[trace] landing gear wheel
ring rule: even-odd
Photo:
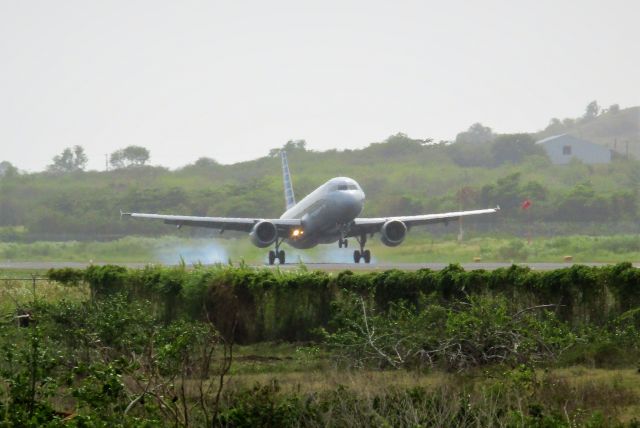
[[[346,239],[344,239],[343,244],[344,248],[348,248],[348,240]]]
[[[365,250],[365,246],[367,241],[367,237],[365,233],[359,236],[361,237],[354,237],[360,246],[360,250],[354,250],[354,259],[355,263],[359,263],[361,258],[363,259],[366,264],[370,263],[371,257],[370,250]]]
[[[280,250],[279,248],[283,241],[283,239],[276,238],[275,245],[275,251],[271,250],[268,255],[269,259],[269,265],[273,265],[276,259],[280,260],[279,261],[279,264],[284,264],[285,262],[285,254],[284,250]]]

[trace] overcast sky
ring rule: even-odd
[[[155,1],[34,1],[0,0],[0,158],[29,171],[41,170],[67,146],[85,146],[92,169],[104,169],[104,154],[132,144],[149,147],[153,163],[177,168],[205,155],[225,164],[259,157],[290,139],[305,139],[312,150],[359,148],[401,131],[415,138],[450,139],[476,121],[501,132],[534,131],[545,127],[551,117],[576,117],[591,99],[605,106],[617,102],[623,107],[640,104],[640,2],[635,0],[435,1]]]

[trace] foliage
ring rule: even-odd
[[[149,150],[140,146],[131,145],[112,153],[109,158],[109,162],[113,168],[118,169],[135,166],[143,166],[149,160],[150,156]]]
[[[130,302],[124,295],[108,295],[94,302],[32,303],[32,310],[38,320],[28,328],[21,328],[16,325],[0,325],[0,426],[56,426],[63,423],[85,426],[97,423],[101,426],[160,426],[167,417],[176,426],[209,425],[217,410],[220,384],[209,380],[213,376],[224,376],[230,367],[230,344],[221,344],[221,339],[209,323],[180,321],[163,326],[153,314],[152,305],[148,302],[136,299]],[[198,384],[197,398],[186,389]]]
[[[335,320],[340,326],[335,333],[327,335],[328,343],[337,350],[340,361],[356,366],[371,366],[400,368],[417,367],[441,367],[452,370],[499,363],[514,366],[520,364],[549,363],[559,356],[562,351],[572,345],[575,340],[565,324],[559,322],[551,312],[536,314],[529,308],[515,312],[509,309],[505,299],[476,296],[456,307],[447,308],[437,304],[428,305],[422,308],[410,307],[401,301],[391,305],[388,311],[378,313],[370,310],[362,298],[348,298],[337,303],[341,306],[347,305],[348,309],[341,307]]]
[[[600,106],[599,105],[595,99],[594,101],[592,101],[586,106],[585,113],[583,117],[586,120],[590,120],[596,117],[597,117],[601,110]]]
[[[531,156],[547,157],[543,148],[535,144],[534,138],[529,134],[501,134],[494,139],[491,148],[492,157],[495,165],[501,165],[505,163],[509,163],[518,164],[524,162],[526,157]]]
[[[614,426],[625,408],[637,402],[637,394],[621,381],[577,383],[550,370],[556,365],[634,366],[640,349],[639,271],[628,263],[598,268],[578,266],[551,272],[535,272],[519,266],[493,271],[467,271],[454,264],[441,271],[346,273],[335,275],[310,271],[284,272],[238,266],[126,269],[116,266],[93,266],[84,270],[49,271],[49,276],[71,285],[85,282],[94,290],[93,299],[79,301],[35,299],[27,305],[33,320],[25,329],[9,317],[0,322],[0,426],[325,426],[330,425],[437,426]],[[277,379],[246,387],[240,382],[226,383],[232,369],[235,339],[248,343],[267,340],[305,341],[312,355],[327,351],[350,367],[409,369],[416,378],[439,368],[458,372],[442,384],[425,387],[377,385],[366,391],[340,386],[309,392],[281,388]],[[363,372],[370,383],[371,373]]]
[[[393,304],[403,301],[411,307],[421,308],[424,296],[446,303],[463,299],[470,302],[471,296],[507,294],[515,311],[538,305],[557,304],[556,313],[560,320],[576,326],[591,322],[601,326],[610,319],[640,305],[640,270],[627,263],[613,266],[591,267],[578,265],[553,271],[533,271],[528,268],[515,266],[488,271],[481,270],[465,271],[460,265],[452,265],[440,271],[424,269],[413,272],[389,271],[358,274],[346,271],[337,275],[303,270],[290,272],[223,266],[208,268],[196,265],[194,269],[150,267],[140,270],[130,270],[117,266],[92,266],[81,272],[64,274],[73,277],[84,276],[97,299],[122,293],[130,298],[144,299],[153,303],[156,315],[167,323],[182,317],[211,320],[224,337],[240,343],[252,343],[265,340],[303,341],[316,338],[315,331],[319,328],[328,328],[336,303],[342,301],[353,293],[371,301],[373,311],[389,311],[393,306],[399,317],[408,309]],[[53,279],[58,273],[53,270],[48,273]]]
[[[9,178],[15,177],[19,175],[19,171],[14,165],[7,161],[1,161],[0,164],[0,179],[4,177]]]
[[[50,280],[66,285],[72,286],[76,286],[80,284],[85,278],[85,274],[83,271],[71,268],[62,268],[58,269],[51,269],[47,275]]]
[[[310,394],[283,392],[276,381],[226,393],[226,409],[220,414],[220,426],[414,426],[437,427],[452,426],[461,427],[494,426],[568,427],[577,426],[618,426],[616,419],[624,407],[634,402],[637,397],[631,390],[619,385],[588,384],[574,387],[566,379],[548,375],[539,379],[526,367],[507,371],[482,384],[476,385],[463,378],[453,379],[449,385],[436,388],[383,388],[372,394],[365,394],[341,385],[336,390]]]
[[[469,188],[471,196],[464,200],[464,209],[494,206],[506,198],[521,203],[525,198],[533,199],[532,220],[556,223],[560,217],[564,223],[555,227],[556,232],[565,233],[572,224],[588,221],[600,221],[605,215],[608,222],[638,221],[637,181],[638,161],[631,159],[618,159],[608,165],[552,165],[533,142],[536,138],[527,134],[509,134],[493,136],[486,142],[433,143],[430,139],[415,139],[403,134],[397,134],[360,150],[316,152],[306,148],[303,141],[293,141],[287,146],[297,194],[302,196],[333,176],[350,175],[361,184],[368,196],[365,216],[382,216],[410,213],[438,212],[460,209],[460,188]],[[4,177],[0,183],[0,226],[23,226],[27,232],[10,240],[110,240],[131,233],[146,235],[171,233],[171,229],[159,222],[121,221],[118,215],[119,210],[197,215],[278,217],[283,209],[280,197],[282,190],[279,159],[269,156],[233,165],[221,165],[205,159],[175,171],[147,165],[146,156],[123,152],[115,157],[117,170],[107,172],[77,171],[82,175],[32,173]],[[498,226],[515,230],[528,219],[505,210],[501,215],[474,219],[472,224],[484,229]],[[594,192],[586,198],[573,200],[573,189],[589,181]],[[505,197],[497,190],[517,174],[519,178],[517,186]],[[563,215],[567,198],[573,201],[569,205],[584,204],[570,215]],[[626,118],[628,109],[616,114],[601,114],[598,118],[606,116]],[[202,230],[181,229],[181,234],[202,234]]]
[[[53,163],[47,167],[49,172],[58,173],[64,173],[80,171],[84,170],[88,161],[87,157],[82,146],[77,145],[72,148],[66,148],[60,155],[56,155],[53,159]]]
[[[459,133],[456,137],[455,143],[470,143],[475,144],[482,143],[486,143],[492,140],[494,135],[492,129],[484,126],[480,123],[475,123],[470,126],[466,132]]]
[[[297,152],[303,152],[307,151],[306,146],[306,140],[289,140],[282,148],[270,149],[268,156],[271,157],[278,157],[282,149],[289,154]]]
[[[520,240],[514,240],[503,246],[498,249],[498,253],[503,260],[518,261],[526,261],[529,255],[526,247],[524,242]]]
[[[2,358],[0,365],[0,380],[7,384],[7,392],[6,413],[2,414],[3,404],[0,404],[0,424],[35,427],[57,418],[56,412],[47,400],[56,393],[57,384],[52,377],[57,367],[61,364],[61,355],[47,343],[47,339],[39,327],[33,327],[24,336],[24,343],[20,344],[12,343],[4,333],[0,338]],[[0,386],[0,399],[2,391]]]

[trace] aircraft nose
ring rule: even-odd
[[[342,196],[339,201],[339,215],[341,222],[347,222],[352,220],[359,215],[363,208],[364,200],[364,195],[360,194],[363,192],[350,192],[340,195]]]

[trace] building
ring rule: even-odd
[[[574,157],[586,164],[592,164],[607,163],[611,162],[612,157],[611,150],[608,148],[576,137],[568,134],[564,134],[546,138],[535,143],[542,146],[551,160],[555,164],[568,164]]]

